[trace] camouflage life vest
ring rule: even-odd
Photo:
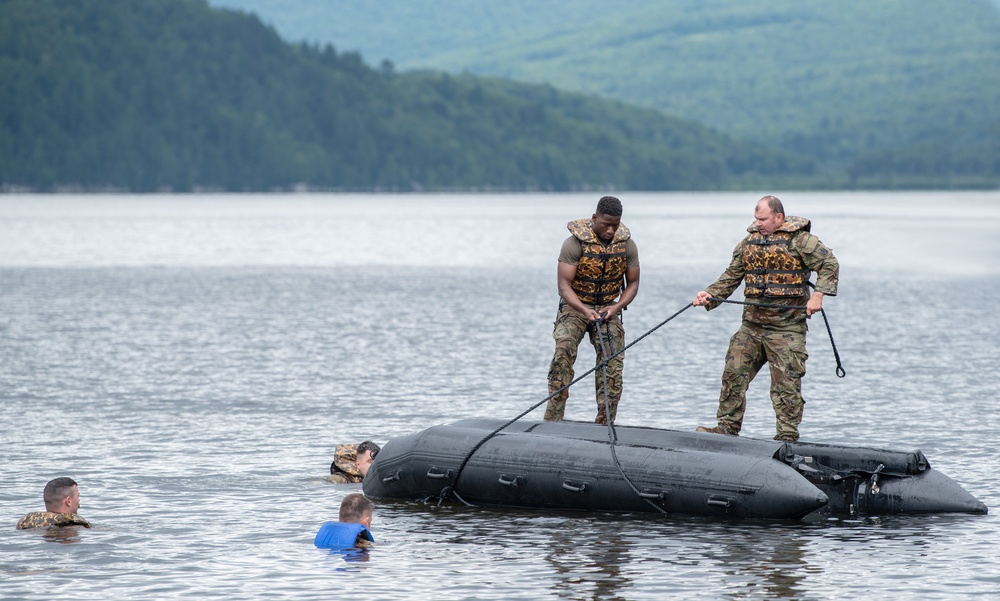
[[[614,302],[624,286],[624,275],[627,269],[626,242],[630,237],[630,231],[623,223],[619,225],[612,240],[608,246],[604,245],[592,230],[592,221],[588,219],[581,219],[567,223],[568,229],[581,243],[583,253],[577,265],[576,275],[570,285],[584,305],[605,306]]]
[[[808,219],[789,216],[779,229],[768,236],[761,235],[753,225],[750,229],[750,234],[745,240],[742,252],[745,271],[745,296],[750,297],[799,297],[808,296],[807,283],[811,272],[789,249],[790,241],[801,231],[809,232],[811,225]]]
[[[347,480],[347,483],[359,483],[363,481],[363,476],[356,463],[358,442],[348,444],[338,444],[335,448],[335,457],[330,467],[330,471],[331,475],[335,474]]]
[[[26,515],[17,523],[16,528],[20,530],[51,527],[82,526],[89,529],[91,526],[87,520],[76,514],[47,512],[33,512]]]

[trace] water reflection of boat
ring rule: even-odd
[[[616,444],[611,445],[607,426],[576,422],[516,422],[490,437],[505,421],[496,419],[471,419],[434,427],[389,440],[376,458],[363,483],[364,493],[375,498],[427,499],[453,496],[470,504],[607,511],[646,511],[740,518],[800,519],[817,516],[845,517],[949,512],[986,513],[988,508],[949,477],[933,469],[920,451],[903,452],[802,442],[791,443],[641,427],[615,426]]]

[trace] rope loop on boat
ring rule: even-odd
[[[443,488],[439,498],[439,505],[452,496],[469,505],[455,491],[460,477],[469,460],[487,441],[506,428],[529,413],[594,372],[598,369],[605,369],[609,361],[622,354],[627,350],[693,306],[692,302],[688,304],[619,350],[612,352],[595,366],[521,413],[494,430],[477,443],[463,459],[456,471],[450,485]],[[614,436],[613,427],[610,435]],[[607,390],[605,383],[605,395]]]

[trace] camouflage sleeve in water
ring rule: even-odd
[[[53,527],[82,526],[89,529],[91,526],[87,520],[76,514],[48,512],[33,512],[26,515],[17,523],[16,528],[20,530]]]
[[[363,477],[351,475],[344,472],[337,471],[325,477],[325,479],[329,482],[337,484],[344,484],[359,483],[363,481]]]

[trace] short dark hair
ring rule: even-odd
[[[371,455],[373,459],[380,451],[380,447],[372,441],[366,440],[359,444],[356,451],[358,457],[360,457],[364,452],[371,451]]]
[[[364,494],[358,493],[352,493],[343,498],[339,512],[339,522],[360,523],[364,518],[372,515],[374,510],[374,505]]]
[[[596,213],[611,216],[621,217],[623,211],[621,203],[618,198],[611,196],[604,196],[599,201],[597,205]]]
[[[59,503],[66,497],[71,495],[71,489],[79,485],[73,479],[66,477],[59,477],[48,482],[45,487],[43,493],[43,499],[46,505],[55,504]]]

